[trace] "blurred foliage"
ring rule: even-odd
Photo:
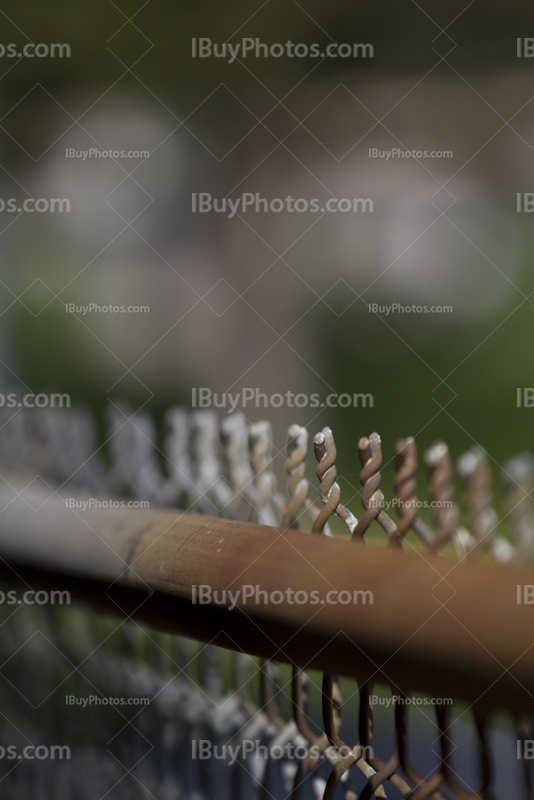
[[[57,98],[74,90],[80,97],[86,92],[105,90],[116,81],[149,88],[178,116],[191,113],[213,88],[229,80],[244,102],[250,103],[261,84],[272,91],[291,91],[298,80],[310,72],[308,59],[256,59],[254,66],[255,78],[245,66],[219,59],[215,70],[212,59],[196,59],[192,69],[191,38],[207,37],[219,43],[257,37],[267,44],[289,41],[323,44],[352,41],[373,43],[376,56],[372,59],[325,59],[316,76],[334,73],[395,73],[432,71],[437,76],[436,52],[447,55],[454,68],[486,72],[513,63],[517,66],[515,37],[529,35],[531,11],[526,3],[508,2],[505,12],[496,0],[484,3],[484,27],[481,31],[480,13],[464,2],[396,4],[392,2],[361,4],[320,0],[263,0],[253,3],[237,0],[230,4],[201,0],[195,3],[152,0],[135,8],[128,4],[97,0],[89,2],[57,0],[47,3],[6,1],[2,10],[2,40],[22,46],[29,41],[69,43],[72,53],[66,70],[64,58],[22,59],[17,63],[6,57],[0,59],[1,92],[12,128],[33,127],[38,137],[40,104],[37,93],[35,104],[27,103],[19,110],[11,108],[25,93],[33,91],[36,79]],[[76,117],[77,109],[69,107],[66,111]]]
[[[360,4],[319,0],[218,3],[213,0],[199,0],[195,3],[154,0],[138,7],[104,0],[52,0],[48,3],[6,1],[3,5],[3,40],[23,45],[26,41],[70,43],[72,51],[67,70],[63,59],[0,59],[3,108],[11,109],[1,123],[14,136],[19,129],[41,136],[41,96],[35,94],[35,102],[16,105],[26,92],[33,92],[36,79],[56,98],[69,98],[67,111],[75,118],[116,81],[126,91],[151,90],[180,118],[192,112],[210,91],[226,80],[245,102],[253,104],[260,83],[277,94],[288,92],[310,69],[303,59],[257,59],[254,65],[255,78],[245,66],[207,59],[191,60],[191,37],[208,37],[219,43],[257,36],[264,42],[373,42],[375,59],[330,59],[320,66],[316,77],[334,72],[367,75],[414,73],[422,77],[431,68],[437,76],[443,65],[435,67],[437,50],[444,54],[454,46],[447,38],[449,34],[457,44],[448,57],[453,67],[484,73],[511,65],[528,69],[529,63],[517,64],[515,38],[531,34],[531,8],[523,2],[500,3],[490,0],[484,4],[482,29],[480,9],[461,0],[399,4],[388,2]],[[339,448],[340,472],[352,486],[358,486],[357,438],[376,429],[381,433],[388,462],[396,438],[415,434],[421,451],[438,437],[447,440],[454,456],[479,441],[499,463],[517,451],[534,447],[527,409],[515,409],[515,387],[533,385],[528,350],[532,309],[528,302],[516,312],[517,297],[498,316],[513,315],[499,329],[494,317],[468,330],[444,328],[442,334],[408,348],[392,332],[352,309],[327,330],[324,339],[324,354],[336,353],[323,377],[344,393],[365,386],[365,376],[372,373],[375,409],[331,411],[323,422],[342,432],[343,446]],[[105,401],[69,337],[67,317],[53,305],[36,318],[30,318],[22,307],[8,338],[19,356],[23,375],[30,378],[36,390],[58,388],[98,405]],[[1,138],[7,161],[26,156],[7,134]],[[534,287],[528,257],[525,253],[522,289],[527,295]],[[214,125],[230,124],[216,103],[209,108]],[[395,399],[395,413],[385,414],[380,398]],[[456,398],[443,385],[434,392],[440,381],[446,378]],[[356,360],[352,344],[358,340],[363,343]],[[392,466],[385,464],[384,479],[390,481]],[[79,98],[79,108],[72,107],[73,98]],[[185,393],[175,401],[189,402]],[[402,320],[395,323],[402,336]],[[155,406],[159,418],[163,409]]]

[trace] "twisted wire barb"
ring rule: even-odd
[[[290,499],[282,520],[282,528],[297,527],[298,520],[308,498],[309,485],[305,475],[305,461],[307,453],[308,436],[307,430],[299,425],[295,424],[289,427],[286,448],[287,455],[286,468],[288,475],[288,482],[287,486]]]
[[[458,472],[463,480],[466,488],[466,499],[471,521],[471,529],[478,544],[481,544],[483,549],[489,548],[495,536],[493,529],[497,520],[497,516],[491,505],[491,475],[485,454],[479,447],[474,447],[459,458],[457,464]]]
[[[312,732],[307,722],[307,695],[308,675],[302,670],[293,666],[291,682],[293,709],[293,719],[284,726],[276,739],[284,739],[291,737],[296,743],[300,740],[308,746],[306,753],[298,763],[293,777],[292,800],[300,798],[304,778],[314,759],[328,747],[328,740],[326,736],[318,737]],[[288,491],[290,499],[283,518],[282,527],[300,528],[299,522],[303,512],[307,511],[314,521],[320,512],[308,498],[309,485],[305,475],[305,463],[308,445],[308,434],[305,427],[295,424],[288,429],[286,449],[287,456],[286,469],[288,476]],[[322,787],[318,782],[317,776],[311,776],[318,796],[322,795]]]
[[[362,747],[361,741],[351,748],[339,738],[341,697],[340,687],[334,675],[325,674],[323,678],[323,717],[326,735],[331,746],[336,748],[338,761],[327,782],[323,796],[324,800],[333,800],[338,782],[342,781],[345,785],[345,795],[347,799],[356,796],[349,778],[350,767],[354,764],[370,781],[376,774],[376,770],[364,756],[365,752]],[[327,521],[334,513],[344,520],[354,539],[363,539],[363,535],[356,535],[360,524],[347,508],[340,503],[340,488],[336,480],[337,474],[335,463],[337,453],[331,428],[325,428],[314,439],[316,457],[318,461],[317,474],[320,481],[320,494],[325,506],[315,521],[313,531],[321,533]],[[384,787],[380,784],[375,787],[375,797],[386,798]],[[330,754],[329,760],[333,761],[334,755]]]
[[[219,513],[232,501],[232,493],[227,483],[223,480],[221,463],[219,457],[219,425],[217,417],[213,412],[204,410],[194,412],[192,419],[193,437],[193,448],[196,469],[195,484],[199,506],[208,513]]]
[[[308,450],[308,433],[306,428],[295,423],[288,430],[286,449],[287,458],[286,463],[286,471],[288,475],[287,488],[290,500],[285,510],[281,526],[285,528],[294,527],[299,527],[298,522],[304,511],[314,522],[321,510],[309,499],[309,483],[305,475],[305,463]],[[327,524],[324,530],[325,535],[332,535]]]
[[[471,527],[477,543],[471,552],[475,553],[481,545],[481,551],[490,550],[498,563],[507,563],[514,560],[515,554],[514,548],[502,537],[497,534],[495,530],[498,520],[498,516],[491,504],[492,499],[491,482],[492,477],[486,453],[482,448],[476,446],[458,459],[458,470],[466,485],[466,497],[471,519]]]
[[[247,423],[244,417],[238,412],[225,417],[221,423],[221,437],[227,477],[226,478],[231,494],[231,498],[222,511],[223,516],[232,519],[238,519],[242,507],[247,504],[250,509],[249,499],[252,489],[253,474],[249,460]],[[263,724],[263,719],[250,695],[248,669],[250,659],[247,654],[233,651],[230,655],[231,667],[231,677],[234,695],[244,713],[249,719],[249,723],[243,730],[248,731],[242,735],[247,736],[251,720],[256,719],[259,725]],[[235,790],[240,797],[239,784],[242,770],[236,761],[233,780]],[[259,732],[264,733],[263,727]]]
[[[322,534],[329,519],[333,514],[337,514],[346,524],[353,535],[358,523],[357,519],[352,514],[340,501],[341,492],[339,485],[336,480],[337,474],[335,463],[337,452],[332,432],[330,427],[326,427],[314,437],[314,449],[316,458],[318,462],[316,473],[320,483],[320,495],[324,505],[313,523],[312,533]]]
[[[132,412],[128,405],[111,405],[108,415],[110,432],[110,445],[113,462],[110,478],[110,484],[114,489],[130,491],[137,498],[165,505],[169,502],[169,484],[164,477],[156,456],[156,430],[151,416],[143,412]]]
[[[339,782],[343,781],[346,800],[351,800],[356,797],[349,774],[349,769],[353,764],[369,779],[375,775],[375,771],[363,757],[360,744],[350,748],[340,739],[338,733],[341,723],[340,709],[341,705],[341,691],[335,676],[324,673],[323,679],[323,717],[327,740],[335,751],[327,750],[327,742],[321,740],[321,745],[326,756],[335,766],[324,788],[323,800],[332,800]],[[337,474],[335,463],[337,452],[331,428],[326,427],[314,437],[314,448],[318,464],[316,472],[320,482],[320,495],[324,505],[313,525],[312,532],[322,534],[329,519],[333,514],[338,515],[345,523],[353,536],[359,522],[340,501],[340,487],[336,480]],[[380,786],[376,791],[376,797],[385,798],[384,788]]]
[[[170,476],[170,482],[174,485],[176,498],[188,507],[195,501],[194,480],[190,452],[190,427],[188,414],[184,409],[177,407],[169,408],[165,415],[166,432],[164,446],[168,461],[168,469]]]
[[[274,508],[276,487],[276,479],[271,466],[272,460],[272,429],[269,422],[263,420],[249,426],[249,441],[250,463],[253,475],[252,511],[254,521],[260,524],[277,526],[277,516]],[[285,725],[284,720],[280,717],[276,700],[279,691],[279,667],[273,661],[262,659],[260,673],[260,689],[261,717],[270,723],[271,731],[281,732]],[[269,787],[272,776],[272,760],[269,754],[265,762],[261,782],[262,797],[267,798],[270,794]]]
[[[354,532],[354,538],[362,540],[371,523],[375,520],[383,527],[389,538],[389,543],[401,547],[401,538],[398,534],[397,527],[393,521],[383,509],[384,497],[379,487],[381,480],[380,468],[382,461],[381,440],[378,433],[373,433],[368,437],[362,437],[358,444],[360,460],[363,468],[360,473],[360,480],[363,486],[361,494],[362,502],[365,512]]]
[[[246,419],[237,412],[225,417],[221,423],[221,435],[226,465],[227,477],[233,496],[225,511],[230,518],[238,518],[239,509],[244,504],[249,504],[253,488],[253,473],[250,465],[248,447],[248,435]]]
[[[43,441],[48,453],[49,474],[63,486],[67,484],[99,492],[106,491],[108,480],[105,467],[100,458],[99,449],[96,444],[96,427],[92,416],[86,408],[78,407],[65,414],[63,409],[42,409],[40,416],[40,425]]]
[[[395,446],[395,466],[396,472],[394,480],[394,486],[398,500],[398,511],[400,519],[397,529],[398,537],[402,540],[410,529],[414,530],[427,546],[431,546],[434,540],[434,534],[423,521],[418,518],[418,503],[416,493],[417,449],[413,438],[409,437],[398,441]]]
[[[430,483],[429,490],[435,510],[435,516],[438,526],[438,531],[430,548],[433,552],[437,552],[449,542],[453,543],[458,554],[462,556],[471,550],[474,544],[474,540],[471,534],[464,529],[458,529],[458,510],[454,502],[453,477],[453,469],[447,446],[443,441],[437,441],[425,453],[424,460],[430,476]]]
[[[250,462],[253,474],[253,509],[255,521],[260,524],[277,526],[277,517],[273,507],[276,488],[276,479],[271,466],[272,460],[272,429],[269,422],[262,420],[249,427],[249,438]]]

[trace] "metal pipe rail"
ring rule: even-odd
[[[437,696],[463,699],[483,709],[504,708],[517,712],[534,712],[534,605],[517,604],[518,586],[534,582],[530,573],[513,568],[488,566],[410,551],[406,552],[298,532],[165,510],[114,508],[71,509],[56,493],[28,488],[23,491],[0,489],[0,578],[46,588],[65,589],[76,597],[204,642],[295,665],[355,677],[361,684],[374,682],[391,684],[393,691],[407,695],[417,689]],[[200,585],[209,586],[220,601],[225,591],[234,593],[248,586],[260,588],[259,603],[249,598],[232,610],[214,599],[203,605],[195,603]],[[305,593],[312,602],[296,602],[295,592]],[[358,593],[356,605],[341,593]]]

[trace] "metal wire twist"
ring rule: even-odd
[[[371,523],[376,520],[384,529],[388,535],[390,544],[401,547],[401,541],[395,524],[382,508],[384,501],[384,496],[379,487],[381,481],[380,468],[382,461],[381,441],[378,433],[373,433],[368,437],[362,437],[358,444],[360,460],[363,468],[360,473],[360,480],[363,486],[361,494],[362,502],[365,512],[354,532],[354,538],[362,540]]]
[[[458,510],[454,503],[453,476],[453,468],[447,446],[444,442],[438,441],[427,450],[424,457],[425,464],[429,472],[430,480],[429,490],[434,506],[438,529],[437,533],[431,546],[431,551],[438,551],[449,542],[453,542],[461,554],[465,554],[473,545],[472,537],[459,535],[458,526]]]
[[[341,492],[339,485],[336,480],[337,476],[337,470],[335,464],[337,453],[331,428],[326,427],[314,437],[314,449],[316,458],[318,462],[316,473],[320,483],[320,495],[324,505],[314,522],[312,532],[323,534],[328,521],[333,514],[337,514],[346,524],[352,535],[358,524],[357,520],[347,508],[340,502]]]
[[[470,553],[480,556],[484,550],[491,550],[496,560],[501,563],[506,563],[513,560],[515,555],[513,548],[503,537],[499,536],[496,530],[498,519],[497,513],[492,506],[491,472],[486,454],[482,448],[475,446],[458,460],[458,470],[466,485],[466,496],[470,517],[471,529],[477,542]]]
[[[233,497],[228,506],[225,513],[231,518],[238,518],[240,508],[245,505],[250,509],[250,499],[253,488],[253,473],[250,465],[248,447],[248,433],[246,420],[240,413],[236,412],[225,417],[221,423],[221,435],[226,465],[227,479],[233,493]]]
[[[410,529],[414,530],[428,547],[434,542],[434,534],[423,521],[419,518],[418,503],[416,495],[417,449],[413,438],[409,437],[398,441],[395,446],[395,466],[396,472],[394,480],[394,487],[396,491],[398,503],[398,511],[400,518],[400,522],[397,527],[397,535],[402,540]]]
[[[249,438],[250,462],[253,474],[253,486],[254,490],[253,501],[254,518],[258,523],[273,526],[277,525],[278,521],[274,506],[274,500],[276,489],[276,479],[272,467],[272,429],[269,422],[262,420],[249,427]]]

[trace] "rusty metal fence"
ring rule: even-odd
[[[333,433],[326,427],[313,438],[318,492],[305,475],[309,433],[297,424],[288,429],[286,453],[287,492],[278,489],[272,465],[277,452],[268,422],[249,423],[237,413],[220,421],[209,411],[169,410],[162,444],[150,415],[113,405],[100,448],[94,418],[82,409],[23,411],[1,420],[0,559],[1,595],[0,674],[3,681],[0,730],[0,785],[5,797],[32,798],[286,798],[479,798],[532,796],[530,760],[534,752],[529,716],[534,710],[534,631],[529,566],[534,555],[533,460],[527,453],[508,461],[503,470],[508,507],[500,519],[492,504],[492,472],[485,451],[475,447],[457,461],[457,472],[465,486],[465,500],[457,505],[453,491],[454,467],[446,445],[438,441],[423,456],[428,479],[422,503],[416,495],[417,449],[411,437],[395,443],[393,495],[381,489],[382,445],[376,432],[358,441],[361,489],[352,493],[363,510],[358,519],[341,501]],[[78,598],[91,604],[53,604],[54,596]],[[321,703],[322,727],[310,705]],[[64,746],[63,758],[49,756],[54,747]],[[200,586],[210,595],[199,603]]]

